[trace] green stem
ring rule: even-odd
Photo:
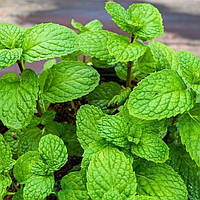
[[[39,115],[42,116],[42,111],[39,101],[39,96],[38,98],[36,107]]]
[[[6,195],[15,195],[15,192],[7,192]]]

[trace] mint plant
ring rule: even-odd
[[[51,23],[40,24],[28,29],[5,23],[0,23],[0,70],[16,63],[20,70],[20,74],[12,73],[4,74],[0,80],[0,119],[4,126],[3,130],[0,136],[0,200],[12,195],[14,200],[39,200],[56,198],[62,200],[200,200],[200,103],[199,99],[200,89],[200,59],[191,53],[182,51],[177,52],[164,44],[153,40],[165,33],[161,15],[157,9],[150,4],[133,4],[127,10],[117,3],[113,2],[107,2],[105,8],[119,28],[127,33],[120,35],[103,29],[102,22],[94,20],[84,25],[72,19],[72,25],[76,31],[60,25]],[[26,64],[41,60],[46,60],[41,74],[37,74],[33,69],[27,69]],[[62,116],[61,111],[67,111],[67,115]],[[62,120],[58,120],[58,115],[61,115]],[[61,106],[61,110],[55,106]]]

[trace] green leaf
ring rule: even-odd
[[[139,195],[148,195],[158,197],[159,200],[187,200],[187,190],[185,185],[183,181],[179,175],[168,165],[163,163],[161,164],[157,164],[150,162],[146,162],[142,160],[135,168],[135,172],[137,177],[138,187],[137,186],[137,191]]]
[[[200,119],[199,121],[200,114],[196,117],[192,109],[187,115],[187,113],[180,117],[178,121],[178,128],[180,133],[182,144],[184,144],[186,147],[186,151],[190,153],[191,158],[195,161],[198,166],[200,166],[200,140],[199,142],[200,136]]]
[[[152,197],[152,196],[143,196],[143,195],[138,195],[132,198],[130,200],[160,200],[157,197]],[[129,200],[129,199],[128,200]]]
[[[131,17],[131,19],[132,21],[140,26],[138,29],[139,30],[134,31],[134,35],[139,38],[143,40],[143,41],[150,40],[157,37],[161,36],[164,32],[164,28],[162,24],[162,17],[157,8],[156,8],[150,4],[141,3],[139,4],[133,4],[128,8],[128,12]]]
[[[126,158],[124,154],[117,149],[111,147],[107,147],[101,151],[96,153],[91,159],[87,174],[87,186],[88,192],[92,199],[99,200],[101,200],[106,192],[108,192],[110,189],[115,188],[115,190],[121,194],[123,200],[127,199],[129,196],[137,194],[136,193],[136,188],[137,186],[135,174],[133,171],[132,166],[129,160],[129,159]]]
[[[46,125],[54,120],[56,113],[54,110],[50,110],[46,111],[46,112],[42,114],[41,120],[41,124],[44,125]]]
[[[23,200],[24,199],[23,196],[23,189],[19,189],[15,194],[12,199],[13,200]]]
[[[151,74],[140,82],[137,87],[135,87],[129,97],[128,105],[129,113],[134,116],[140,118],[148,120],[168,118],[175,116],[189,110],[193,107],[194,103],[194,98],[193,93],[189,90],[187,88],[183,81],[180,77],[175,71],[171,70],[162,70],[162,71]]]
[[[124,120],[121,116],[117,115],[108,115],[106,116],[101,118],[98,122],[98,132],[101,136],[101,137],[105,138],[105,140],[115,145],[120,147],[129,148],[129,142],[127,138],[129,133],[129,131],[126,120]]]
[[[72,53],[78,49],[77,36],[75,32],[67,27],[56,24],[50,23],[45,23],[47,24],[42,24],[36,25],[33,27],[25,31],[24,37],[23,48],[23,58],[26,62],[30,62],[30,63],[44,59],[57,57],[64,56],[64,55]]]
[[[23,40],[24,31],[25,29],[21,27],[13,25],[13,24],[4,23],[0,23],[0,44],[4,46],[6,48],[11,49],[16,48],[20,48],[22,46]]]
[[[34,71],[31,70],[31,69],[27,69],[22,72],[21,77],[23,79],[19,79],[18,75],[14,73],[8,73],[3,76],[2,77],[0,81],[0,118],[4,124],[5,126],[17,129],[24,127],[29,124],[34,113],[35,112],[37,96],[39,88],[38,87],[38,78]]]
[[[113,67],[113,65],[106,64],[108,63],[105,61],[101,61],[101,60],[94,57],[93,57],[91,61],[92,62],[92,66],[96,68],[100,68],[105,69]]]
[[[118,83],[110,81],[111,82],[105,82],[100,85],[97,86],[94,91],[91,92],[88,96],[88,103],[91,105],[93,105],[101,109],[102,111],[107,112],[108,109],[107,106],[110,101],[114,96],[119,94],[122,88],[121,87]]]
[[[149,46],[154,57],[157,61],[157,71],[164,69],[170,69],[177,70],[178,66],[178,62],[176,52],[172,49],[165,45],[159,42],[155,41],[149,43]]]
[[[39,142],[41,138],[42,134],[42,130],[36,127],[32,127],[34,128],[26,128],[22,131],[17,134],[18,138],[18,155],[22,155],[29,151],[37,151],[39,146]]]
[[[63,142],[58,136],[50,134],[47,135],[42,137],[39,144],[39,151],[41,156],[45,161],[47,165],[48,165],[50,170],[52,170],[52,172],[59,170],[60,168],[64,166],[67,161],[68,157],[67,149]]]
[[[118,191],[114,190],[110,189],[112,190],[110,190],[104,194],[102,200],[114,200],[112,199],[118,200],[122,200],[122,198],[123,200],[122,195],[120,195]]]
[[[137,41],[135,41],[132,43],[129,42],[129,38],[124,36],[118,35],[113,35],[109,37],[108,43],[108,47],[109,53],[113,56],[114,56],[117,61],[122,62],[135,61],[145,53],[147,47],[143,44]]]
[[[58,193],[59,200],[66,200],[64,199],[71,200],[89,200],[90,198],[87,191],[85,184],[83,180],[84,179],[82,174],[79,170],[78,172],[71,172],[62,178],[61,183],[62,190]]]
[[[199,200],[200,198],[200,169],[190,157],[188,153],[184,150],[183,146],[179,145],[172,145],[174,144],[170,145],[170,157],[167,163],[173,167],[175,171],[179,173],[184,181],[187,187],[189,199],[194,200]]]
[[[52,59],[47,61],[46,61],[43,67],[43,71],[45,71],[49,69],[55,64],[56,64],[57,60],[56,62],[56,59]]]
[[[40,200],[44,199],[49,195],[52,193],[54,186],[54,177],[52,176],[39,176],[33,175],[35,176],[31,176],[27,181],[24,188],[23,194],[24,200]]]
[[[85,27],[86,28],[91,31],[102,30],[103,25],[99,20],[95,19],[96,20],[93,20],[86,24]]]
[[[131,34],[135,32],[141,25],[139,25],[136,21],[132,21],[131,18],[131,17],[127,11],[119,4],[115,2],[107,2],[106,5],[105,9],[106,9],[108,13],[112,16],[112,20],[116,23],[118,27],[127,32]]]
[[[166,145],[164,141],[158,137],[154,135],[150,134],[145,134],[141,136],[140,141],[136,146],[136,144],[132,144],[131,149],[132,153],[142,158],[144,158],[149,161],[152,161],[156,163],[162,163],[166,161],[169,157],[169,149],[167,145]]]
[[[2,69],[6,67],[10,66],[16,63],[18,59],[19,61],[22,54],[22,49],[20,48],[16,48],[14,49],[1,49],[0,52],[0,69]]]
[[[0,173],[4,172],[8,172],[12,167],[14,163],[14,160],[12,158],[12,153],[9,145],[4,139],[2,135],[0,133]]]
[[[82,30],[83,32],[85,28],[84,25],[83,25],[75,20],[73,18],[71,21],[71,25],[76,29],[81,32]],[[86,28],[86,30],[87,30],[87,29]]]
[[[59,63],[56,64],[46,72],[48,72],[47,76],[44,78],[47,79],[43,83],[41,89],[42,94],[41,95],[42,99],[51,102],[51,103],[62,102],[70,101],[76,99],[85,95],[92,91],[98,85],[99,79],[99,75],[97,71],[88,65],[77,61],[63,61]]]
[[[89,144],[90,144],[96,141],[101,140],[101,137],[97,131],[97,128],[98,120],[105,115],[103,113],[99,108],[92,106],[88,105],[84,105],[82,106],[81,106],[77,113],[76,119],[77,133],[78,139],[81,145],[84,150],[88,148]]]
[[[79,41],[79,46],[84,55],[94,57],[106,62],[110,65],[112,65],[116,63],[116,61],[114,57],[110,55],[109,51],[108,50],[107,45],[110,35],[115,34],[110,32],[102,30],[103,31],[97,30],[99,31],[90,31],[80,34],[78,41]]]
[[[30,151],[19,157],[14,167],[13,172],[14,176],[18,183],[23,184],[25,184],[28,179],[33,175],[32,168],[33,165],[41,159],[41,158],[38,152],[36,151]]]
[[[10,184],[11,186],[12,180],[10,176],[5,176],[1,174],[0,175],[0,199],[3,200],[4,198],[2,197],[6,194],[7,190],[6,190],[8,186],[9,188]]]
[[[182,51],[180,51],[179,50],[178,55],[179,68],[181,76],[183,77],[193,90],[199,94],[200,92],[200,59],[196,56],[191,53]]]

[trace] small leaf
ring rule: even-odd
[[[7,191],[7,187],[9,187],[11,185],[12,181],[12,180],[10,176],[5,176],[1,174],[0,175],[0,199],[4,200],[3,199],[5,198],[3,198]]]
[[[117,149],[111,147],[107,147],[101,151],[97,152],[91,159],[87,174],[87,186],[88,192],[92,199],[98,200],[102,200],[103,197],[106,192],[113,188],[123,197],[122,200],[126,200],[128,197],[136,194],[136,188],[137,186],[135,174],[133,171],[132,166],[129,160],[129,159],[126,158],[124,154]]]
[[[54,177],[52,176],[39,176],[33,175],[35,176],[31,176],[27,181],[24,188],[23,194],[24,200],[37,200],[41,199],[41,200],[46,198],[46,197],[52,193],[54,186]]]
[[[129,113],[134,116],[140,118],[148,120],[168,118],[175,116],[189,110],[193,107],[194,103],[194,98],[193,93],[189,90],[187,88],[183,81],[180,77],[175,71],[171,70],[162,70],[162,71],[151,74],[140,82],[137,87],[135,87],[129,97],[128,104]]]
[[[45,72],[46,73],[45,77],[41,76],[40,75],[41,96],[43,100],[46,100],[52,103],[61,102],[65,102],[73,100],[81,97],[87,94],[93,90],[98,85],[99,79],[99,75],[97,71],[88,65],[77,61],[63,61],[61,62],[56,64]]]
[[[42,137],[39,144],[39,152],[41,156],[45,161],[47,165],[48,165],[50,170],[52,170],[52,172],[59,170],[60,168],[64,166],[67,161],[68,156],[66,146],[65,146],[63,141],[57,136],[55,135],[49,134],[47,135]]]
[[[50,23],[45,23],[47,24],[42,24],[36,25],[33,27],[25,31],[24,36],[24,40],[22,48],[23,48],[23,58],[26,62],[30,62],[30,63],[44,59],[57,57],[64,56],[64,55],[72,53],[78,49],[77,36],[75,32],[67,27],[56,24]]]
[[[91,31],[102,30],[103,25],[99,20],[95,19],[96,20],[93,20],[86,24],[85,27],[86,28]]]

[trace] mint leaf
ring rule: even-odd
[[[162,70],[162,71],[154,73],[150,75],[139,83],[137,87],[136,86],[131,94],[130,94],[128,102],[128,107],[130,114],[136,117],[148,120],[168,118],[187,111],[192,108],[194,103],[194,99],[193,95],[190,90],[189,91],[180,76],[175,71],[171,70]]]
[[[55,135],[49,134],[47,135],[42,137],[39,144],[39,152],[41,156],[45,161],[47,165],[48,165],[50,170],[52,170],[52,172],[59,170],[60,168],[64,166],[64,165],[67,161],[68,157],[66,146],[65,146],[63,141],[57,136]]]
[[[90,31],[80,34],[78,41],[79,41],[79,46],[84,55],[94,57],[106,62],[110,65],[117,63],[113,56],[111,56],[108,50],[107,46],[108,40],[111,34],[114,34],[112,33],[107,31],[101,30],[103,31],[98,30],[100,31]]]
[[[1,134],[0,135],[0,173],[3,172],[8,172],[12,167],[14,163],[14,160],[12,158],[12,153],[10,147],[6,142]]]
[[[104,116],[103,112],[98,108],[93,106],[88,105],[84,105],[83,107],[82,105],[78,111],[76,119],[77,133],[78,139],[81,145],[84,150],[88,148],[89,144],[96,141],[101,140],[101,137],[97,131],[97,126],[98,122],[97,122],[100,118]]]
[[[163,163],[164,164],[157,164],[150,162],[146,162],[142,160],[135,168],[135,172],[137,177],[138,186],[137,191],[139,195],[149,195],[153,196],[158,197],[159,200],[187,200],[187,192],[186,187],[183,181],[179,175],[168,165]]]
[[[122,198],[123,200],[122,195],[120,195],[118,191],[114,190],[110,189],[112,190],[110,190],[104,194],[102,200],[114,200],[112,199],[118,200],[122,200]]]
[[[180,117],[178,121],[178,128],[180,133],[182,144],[184,144],[186,147],[186,151],[190,153],[191,158],[195,161],[198,166],[200,166],[200,144],[199,140],[200,136],[200,128],[199,113],[197,117],[195,116],[195,112],[194,114],[192,109],[187,115],[187,113]],[[198,103],[197,105],[199,106]]]
[[[4,23],[0,23],[0,45],[4,46],[4,48],[12,49],[16,48],[20,48],[22,46],[23,40],[24,31],[25,29],[21,27],[13,25],[14,24]]]
[[[103,25],[99,20],[95,19],[96,20],[93,20],[86,24],[85,27],[86,28],[91,31],[102,30]]]
[[[199,94],[200,92],[200,80],[199,82],[200,74],[200,59],[196,56],[191,53],[182,51],[179,51],[178,54],[178,58],[180,73],[182,77],[183,77],[193,90]]]
[[[129,38],[124,36],[113,34],[113,35],[109,37],[108,43],[108,47],[109,53],[113,56],[114,56],[117,61],[122,62],[134,61],[136,60],[144,54],[146,50],[146,46],[143,44],[137,41],[135,41],[132,43],[129,42]]]
[[[13,200],[23,200],[23,189],[19,189],[15,194],[12,199]]]
[[[85,184],[83,180],[84,179],[82,174],[79,170],[78,172],[71,172],[62,178],[61,183],[62,190],[58,193],[59,200],[65,200],[63,199],[74,200],[89,200],[90,198],[87,191]]]
[[[98,85],[99,79],[99,75],[97,71],[88,65],[77,61],[63,61],[61,62],[56,64],[52,67],[46,71],[44,71],[48,73],[45,78],[45,82],[43,79],[45,77],[40,77],[41,95],[42,99],[53,103],[70,101],[74,99],[76,99],[85,95],[92,91]]]
[[[16,63],[17,61],[18,60],[19,60],[22,54],[22,49],[20,48],[16,48],[14,49],[10,49],[12,50],[6,49],[1,49],[0,52],[0,69],[2,69],[6,67],[10,66]]]
[[[49,69],[55,64],[57,63],[56,59],[53,59],[49,60],[45,62],[43,67],[43,71],[45,71]]]
[[[75,20],[73,18],[71,21],[71,25],[76,29],[81,32],[81,31],[85,32],[83,31],[88,29],[85,29],[84,25],[83,25]]]
[[[14,167],[13,172],[14,176],[18,183],[23,184],[25,184],[28,179],[33,175],[32,170],[32,166],[41,159],[41,158],[38,152],[36,151],[30,151],[19,157]]]
[[[9,176],[5,176],[1,174],[0,175],[0,199],[5,199],[3,198],[5,194],[7,191],[6,189],[11,185],[12,181],[11,177]]]
[[[129,200],[160,200],[156,197],[148,196],[138,195],[134,197]]]
[[[44,59],[58,57],[68,54],[72,53],[78,49],[77,38],[77,36],[75,32],[67,27],[56,24],[51,23],[47,23],[45,24],[40,24],[33,27],[25,31],[24,36],[23,47],[22,45],[23,51],[23,58],[26,62],[30,62],[30,63]]]
[[[127,11],[119,4],[115,2],[107,2],[106,5],[105,9],[106,9],[108,13],[112,16],[112,20],[116,23],[118,27],[127,32],[131,34],[135,32],[140,26],[136,21],[132,21],[131,18],[131,17]]]
[[[24,200],[35,200],[44,199],[49,195],[52,193],[54,186],[54,177],[52,176],[40,176],[32,175],[27,181],[24,188],[23,194]]]
[[[124,154],[117,149],[112,147],[108,147],[92,156],[88,170],[87,175],[87,186],[88,192],[92,199],[101,200],[106,192],[113,188],[121,194],[123,198],[121,199],[124,200],[126,199],[130,196],[135,194],[137,185],[136,180],[135,174],[133,171],[132,166],[129,160],[129,159],[126,158]]]
[[[178,62],[176,52],[172,49],[165,45],[159,42],[155,41],[149,43],[149,46],[154,57],[157,61],[157,71],[164,69],[172,69],[177,70],[178,66]]]
[[[113,65],[110,65],[105,62],[107,61],[101,61],[101,60],[94,57],[92,59],[92,66],[96,68],[100,68],[104,69],[113,67]]]
[[[14,73],[8,73],[3,76],[0,81],[0,118],[4,124],[8,127],[14,128],[16,129],[24,127],[29,124],[30,121],[35,111],[36,105],[37,96],[39,88],[38,87],[38,80],[37,76],[34,71],[31,70],[31,69],[27,69],[23,71],[21,75],[21,79],[19,79],[18,75]]]
[[[137,31],[136,29],[134,32],[134,35],[144,41],[153,39],[162,35],[164,31],[164,28],[162,24],[162,17],[157,8],[156,8],[150,4],[141,3],[139,4],[133,4],[128,8],[128,12],[131,17],[131,19],[132,21],[140,26]]]
[[[149,161],[152,161],[158,163],[162,163],[166,161],[168,159],[169,155],[169,149],[167,145],[166,145],[164,141],[158,137],[154,135],[150,134],[145,134],[140,137],[140,142],[136,145],[137,144],[132,144],[131,149],[132,153],[142,158],[144,158]]]
[[[107,112],[108,109],[107,106],[110,101],[114,96],[119,94],[122,88],[121,87],[118,83],[110,81],[111,82],[105,82],[100,85],[97,86],[94,91],[91,92],[88,96],[88,103],[91,105],[93,105],[101,109],[102,111]]]
[[[197,166],[194,161],[193,162],[189,155],[184,149],[183,146],[179,145],[175,145],[174,144],[170,145],[170,157],[167,163],[173,167],[175,171],[179,173],[184,181],[187,187],[189,199],[195,200],[199,200],[200,198],[200,186],[199,188],[200,182],[200,176],[199,171],[200,173],[200,167],[197,167]]]
[[[53,122],[54,118],[55,118],[56,112],[53,110],[49,110],[45,112],[42,114],[41,120],[41,124],[44,125],[46,125],[51,122]]]
[[[124,120],[121,116],[117,115],[107,115],[109,116],[102,117],[98,122],[98,133],[107,141],[115,145],[120,147],[129,148],[129,142],[127,138],[128,136],[129,131],[126,120]]]

